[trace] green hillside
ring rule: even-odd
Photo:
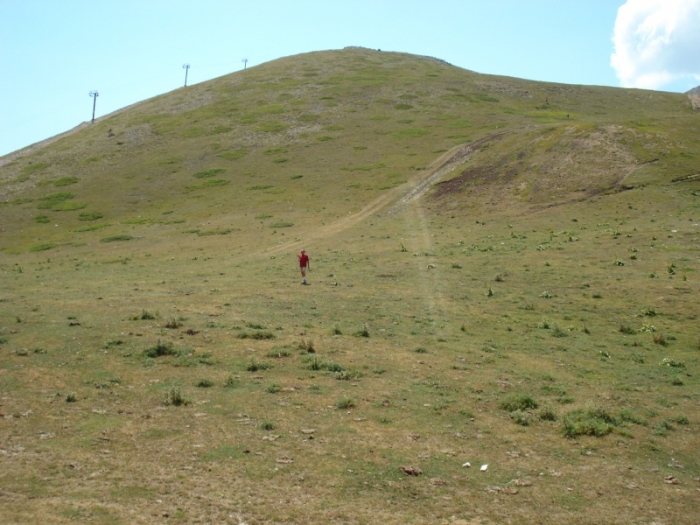
[[[19,253],[46,245],[70,246],[116,235],[163,239],[200,229],[205,219],[213,229],[244,231],[257,227],[266,241],[272,241],[273,230],[250,219],[257,215],[271,215],[263,224],[293,223],[297,234],[352,212],[388,190],[411,180],[448,149],[506,131],[498,143],[489,143],[489,151],[470,160],[472,186],[495,180],[499,203],[531,205],[561,202],[613,188],[632,170],[640,181],[647,174],[665,182],[697,172],[697,121],[687,97],[675,94],[537,83],[475,74],[432,59],[362,50],[314,53],[280,60],[151,99],[2,167],[2,209],[7,232],[1,243],[4,252]]]
[[[698,514],[700,363],[700,113],[686,94],[556,84],[477,74],[429,57],[350,48],[289,57],[144,101],[41,146],[0,158],[0,426],[0,521],[4,523],[437,523],[442,524],[539,523],[692,523]],[[303,246],[311,256],[310,286],[300,286],[296,255]]]

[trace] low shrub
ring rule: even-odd
[[[271,349],[266,355],[267,357],[274,358],[282,358],[291,356],[290,352],[284,349],[276,348]]]
[[[100,242],[105,243],[111,242],[128,241],[133,239],[133,237],[128,235],[117,235],[115,236],[108,237],[101,239],[100,238]]]
[[[165,328],[172,329],[176,329],[182,327],[182,322],[178,321],[180,320],[175,318],[171,318],[165,323]]]
[[[152,347],[145,350],[144,353],[145,356],[151,358],[156,358],[166,356],[176,356],[181,353],[176,349],[172,343],[168,342],[164,342],[158,341],[156,345]]]
[[[254,332],[242,332],[237,335],[237,338],[242,339],[265,340],[269,340],[277,338],[274,333],[267,331],[256,331]]]
[[[246,370],[250,372],[256,372],[262,370],[267,370],[273,368],[273,364],[266,362],[259,362],[254,359],[252,359],[247,366]]]
[[[361,337],[368,338],[370,337],[370,334],[366,326],[367,325],[363,325],[363,328],[353,334],[357,337]]]
[[[166,397],[164,403],[167,406],[171,405],[174,406],[183,406],[187,405],[191,402],[186,399],[179,388],[173,387],[166,393]]]
[[[310,339],[302,339],[299,343],[299,349],[304,352],[309,353],[315,353],[315,351],[314,342]]]
[[[557,421],[558,417],[555,411],[549,407],[545,407],[540,409],[537,415],[541,420],[546,421]]]
[[[340,399],[335,404],[336,408],[344,410],[347,409],[354,408],[356,405],[355,401],[352,398],[348,397],[344,397]]]
[[[522,411],[538,408],[538,404],[534,398],[531,395],[523,393],[519,393],[508,396],[501,404],[501,408],[509,412]]]
[[[566,437],[573,437],[581,435],[590,435],[598,437],[609,434],[618,423],[616,419],[603,409],[599,408],[589,408],[587,409],[579,409],[571,411],[565,416],[563,432]]]
[[[103,214],[96,212],[84,212],[79,215],[78,218],[81,221],[92,221],[97,220],[103,218]]]
[[[520,410],[516,410],[510,413],[510,418],[517,424],[523,426],[528,426],[532,424],[533,420],[532,415],[526,412]]]

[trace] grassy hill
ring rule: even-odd
[[[145,101],[25,154],[0,158],[0,273],[0,426],[2,523],[377,523],[692,523],[698,512],[698,403],[700,219],[700,115],[685,94],[552,84],[476,74],[428,57],[353,48],[289,57]],[[311,255],[311,286],[300,287],[295,255],[303,245]]]

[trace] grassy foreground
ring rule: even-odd
[[[351,50],[294,57],[173,94],[149,101],[1,168],[3,204],[0,309],[0,520],[4,523],[572,523],[695,523],[700,512],[699,401],[700,183],[697,178],[698,118],[680,97],[645,92],[548,85],[478,75],[417,57]],[[473,146],[428,192],[411,201],[411,189],[438,170],[462,143]],[[300,286],[295,255],[303,245],[312,257],[311,286]],[[569,97],[561,108],[552,91]]]

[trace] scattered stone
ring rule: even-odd
[[[676,478],[673,476],[666,476],[664,479],[664,483],[669,484],[680,484],[680,481]]]
[[[527,487],[532,486],[532,482],[528,480],[525,480],[515,479],[510,481],[507,485],[514,485],[522,487]]]
[[[470,462],[466,462],[461,466],[464,468],[471,468],[471,466]]]
[[[496,494],[496,493],[501,494],[514,495],[519,493],[519,490],[511,487],[488,486],[484,489],[489,493]]]
[[[488,470],[488,464],[485,464],[481,466],[480,469],[481,472],[484,472]]]
[[[293,463],[293,459],[286,456],[282,456],[282,457],[276,459],[276,463],[281,464],[291,464]]]
[[[411,467],[401,466],[400,468],[406,475],[413,476],[418,476],[423,474],[421,473],[423,473],[421,469],[417,467]]]
[[[307,435],[315,433],[315,429],[301,429],[301,433]]]
[[[267,435],[262,437],[262,440],[269,441],[274,441],[276,440],[281,436],[272,434],[273,435]]]
[[[447,482],[443,478],[437,477],[439,478],[433,478],[430,480],[430,484],[436,486],[441,486],[446,484]]]

